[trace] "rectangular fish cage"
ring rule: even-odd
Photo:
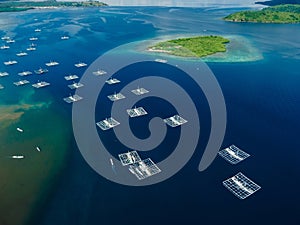
[[[172,127],[176,127],[184,124],[187,123],[187,120],[184,119],[178,115],[174,115],[174,116],[164,119],[164,122],[168,125]]]
[[[223,180],[223,185],[237,197],[240,199],[244,199],[248,197],[253,194],[260,189],[262,188],[240,172],[238,174],[224,181]]]
[[[103,70],[96,70],[98,71],[94,71],[93,74],[96,76],[101,76],[107,74],[107,72]]]
[[[136,108],[136,107],[132,109],[128,109],[127,112],[130,117],[138,117],[143,116],[148,114],[144,108],[142,107],[140,107]]]
[[[136,152],[138,151],[130,151],[132,152],[123,153],[118,155],[121,162],[123,166],[126,166],[131,164],[136,163],[141,161],[141,159],[138,153]]]
[[[81,83],[74,83],[72,84],[67,86],[71,89],[75,89],[85,86]]]
[[[250,156],[251,155],[247,153],[242,150],[234,145],[232,145],[220,151],[219,152],[218,154],[227,161],[232,164],[236,164],[244,160]]]
[[[50,85],[50,83],[43,81],[41,82],[39,82],[32,85],[32,86],[36,88],[40,88],[45,87]]]
[[[107,96],[111,101],[117,101],[125,98],[125,96],[123,94],[119,93],[115,93],[115,94]]]
[[[119,80],[115,78],[111,78],[106,81],[105,82],[110,85],[120,83],[120,80]]]
[[[155,163],[149,158],[146,159],[141,161],[133,164],[129,166],[129,168],[130,172],[136,176],[139,180],[143,180],[144,179],[154,175],[160,173],[161,171]]]
[[[108,130],[119,125],[120,123],[111,117],[109,118],[96,123],[96,125],[100,127],[101,129],[105,131],[106,130]]]
[[[80,78],[76,75],[71,75],[63,77],[66,78],[64,79],[68,81]]]
[[[12,83],[15,84],[13,85],[20,86],[25,85],[31,82],[27,81],[29,80],[21,80],[17,82]]]
[[[138,89],[131,90],[131,92],[138,96],[141,95],[148,93],[150,92],[144,88],[136,88]]]
[[[66,102],[69,103],[71,103],[76,102],[83,99],[81,96],[75,94],[75,95],[72,96],[72,95],[68,97],[62,99]]]

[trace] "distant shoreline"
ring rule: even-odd
[[[107,4],[102,2],[96,1],[76,2],[65,2],[49,1],[35,2],[29,1],[27,2],[4,2],[0,3],[0,12],[18,12],[25,11],[33,9],[48,9],[67,8],[88,7],[99,7],[108,6]]]

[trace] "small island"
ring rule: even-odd
[[[38,9],[47,8],[70,7],[95,7],[108,6],[105,3],[97,1],[63,1],[50,0],[46,1],[9,1],[0,3],[0,12],[10,12],[27,11],[25,10],[40,8]]]
[[[298,4],[285,4],[283,5],[279,5],[265,8],[261,10],[242,11],[240,12],[234,13],[224,18],[224,20],[234,22],[246,22],[267,23],[300,23],[300,5]]]
[[[226,44],[230,42],[229,40],[223,37],[219,36],[214,36],[199,36],[186,38],[182,38],[171,40],[160,42],[146,49],[151,52],[165,53],[171,55],[183,57],[203,57],[214,54],[220,52],[226,52]]]

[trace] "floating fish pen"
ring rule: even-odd
[[[101,129],[105,131],[106,130],[108,130],[115,127],[119,125],[120,123],[111,117],[111,118],[106,119],[96,123],[96,125],[100,127]]]
[[[96,70],[98,71],[94,71],[93,74],[97,76],[101,76],[107,74],[107,72],[103,70]]]
[[[48,71],[47,69],[43,69],[41,68],[37,70],[34,70],[35,73],[39,75],[49,72]]]
[[[132,152],[123,153],[118,155],[118,156],[120,160],[122,165],[125,166],[130,165],[134,163],[140,162],[141,160],[141,159],[138,153],[136,152],[138,151],[130,151]]]
[[[36,48],[32,46],[28,46],[30,47],[26,48],[27,51],[35,51],[36,49]]]
[[[0,77],[4,77],[9,75],[9,73],[7,72],[0,72]]]
[[[30,37],[29,40],[32,41],[37,41],[39,39],[36,37]]]
[[[76,64],[75,63],[75,67],[79,68],[84,67],[88,66],[87,65],[86,63],[81,62]]]
[[[143,116],[148,114],[144,108],[142,107],[140,107],[136,108],[136,107],[132,109],[128,109],[127,112],[129,116],[133,118],[134,117],[138,117]]]
[[[232,164],[236,164],[244,160],[250,156],[249,154],[240,149],[234,145],[229,146],[229,147],[222,150],[218,152],[219,156],[220,156],[230,163]]]
[[[240,199],[244,199],[248,197],[253,194],[260,189],[262,188],[240,172],[236,175],[224,181],[223,180],[223,185],[236,196]]]
[[[64,79],[68,81],[80,78],[76,75],[68,75],[70,76],[65,76]]]
[[[24,71],[17,74],[20,76],[27,76],[32,74],[32,72],[28,71]]]
[[[7,40],[6,39],[6,43],[11,44],[11,43],[15,43],[15,40],[11,39]]]
[[[125,96],[123,94],[119,93],[115,93],[115,94],[107,96],[111,101],[115,101],[120,100],[125,98]]]
[[[119,80],[115,78],[111,78],[106,81],[105,82],[110,85],[120,83],[120,80]]]
[[[23,56],[25,56],[29,55],[25,52],[20,52],[15,55],[21,57]]]
[[[0,84],[0,90],[5,88],[4,87],[4,86]]]
[[[69,38],[69,36],[63,36],[62,35],[61,40],[68,40]]]
[[[41,29],[36,29],[33,31],[37,32],[41,32]]]
[[[0,47],[1,50],[9,49],[10,47],[11,46],[4,45]]]
[[[176,127],[184,124],[187,123],[187,120],[184,119],[178,115],[174,115],[174,116],[167,118],[163,120],[166,124],[172,127]]]
[[[141,161],[140,161],[129,166],[129,171],[133,174],[140,180],[142,180],[149,177],[154,175],[160,173],[161,171],[157,165],[149,158],[146,159]]]
[[[51,61],[47,63],[44,64],[49,67],[54,66],[60,65],[58,64],[60,63],[53,61]]]
[[[138,89],[131,90],[131,92],[138,96],[141,95],[148,93],[150,92],[144,88],[136,88]]]
[[[77,89],[84,86],[82,83],[74,83],[72,84],[67,86],[71,89]]]
[[[64,101],[68,103],[71,103],[76,102],[83,99],[81,96],[74,94],[76,95],[70,95],[69,97],[63,98]]]
[[[18,63],[16,60],[11,60],[10,61],[6,61],[5,60],[4,65],[10,66],[8,65],[14,65]]]
[[[40,88],[45,87],[50,85],[50,83],[43,81],[41,82],[39,82],[32,85],[32,86],[36,88]]]
[[[21,86],[31,83],[27,80],[21,80],[17,82],[12,83],[15,85],[18,86]]]

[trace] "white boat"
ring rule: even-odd
[[[23,132],[23,129],[22,129],[18,127],[17,129],[18,130],[16,131]]]
[[[28,55],[26,52],[20,52],[16,54],[16,55],[20,57]]]
[[[24,71],[19,73],[18,74],[18,75],[23,76],[31,75],[33,73],[29,71]]]
[[[84,67],[88,66],[87,65],[86,63],[80,62],[76,64],[75,63],[75,67],[79,68]]]
[[[13,159],[22,159],[26,158],[22,155],[14,155],[10,157]]]
[[[155,62],[165,63],[169,62],[168,61],[164,59],[158,59],[160,58],[156,59],[155,58]]]
[[[36,83],[32,85],[32,86],[36,88],[40,88],[45,87],[50,85],[50,83],[43,81]]]
[[[30,37],[29,40],[32,41],[37,41],[39,39],[36,37]]]
[[[60,65],[59,64],[59,63],[55,61],[51,61],[47,63],[44,64],[49,67],[54,66]]]
[[[61,40],[68,40],[70,38],[67,36],[63,36],[62,35]]]
[[[71,103],[76,102],[83,99],[81,96],[75,94],[75,95],[72,96],[71,94],[69,97],[63,98],[64,101],[68,103]]]
[[[40,152],[41,151],[40,146],[39,148],[37,145],[36,150]]]
[[[15,40],[10,39],[5,42],[9,44],[11,43],[15,43]]]
[[[4,72],[0,72],[0,77],[8,76],[9,74],[10,73]]]
[[[22,86],[27,84],[30,83],[28,80],[21,80],[17,82],[12,83],[17,86]]]
[[[107,74],[107,72],[103,70],[96,70],[98,71],[94,71],[93,74],[97,76],[99,76]]]
[[[48,72],[48,70],[47,69],[43,69],[41,68],[37,70],[34,70],[35,73],[40,75]]]
[[[4,62],[4,65],[13,65],[19,63],[15,60],[12,60]]]
[[[41,32],[41,29],[36,29],[33,31],[37,32]]]
[[[9,49],[10,47],[11,46],[4,45],[0,47],[1,50]]]
[[[71,75],[63,77],[66,78],[64,79],[68,81],[80,78],[76,75]]]

